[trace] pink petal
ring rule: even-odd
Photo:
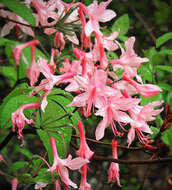
[[[99,15],[99,21],[101,22],[105,22],[109,21],[115,17],[116,15],[116,13],[114,11],[110,10],[108,10],[108,9],[104,11],[101,15],[100,17]]]
[[[102,122],[101,120],[96,129],[95,135],[96,137],[96,140],[99,140],[103,138],[104,137],[104,133],[106,126],[107,128],[108,122],[106,118],[103,118]]]
[[[75,170],[81,168],[84,164],[89,163],[89,161],[83,158],[79,157],[77,158],[75,158],[66,163],[66,166],[70,168],[71,170]]]

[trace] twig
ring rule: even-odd
[[[92,158],[92,160],[107,161],[113,162],[121,164],[131,164],[129,165],[133,164],[138,165],[153,164],[163,164],[168,162],[172,162],[172,157],[158,158],[159,159],[149,160],[127,160],[115,159],[111,157],[106,157],[94,154]],[[72,146],[76,149],[78,149],[78,147],[75,143],[71,141],[72,142],[70,142]]]
[[[41,162],[39,166],[33,174],[32,177],[38,176],[37,175],[44,161],[42,159]],[[47,155],[47,153],[46,151],[43,157],[45,159]]]
[[[40,26],[41,25],[35,26],[28,24],[23,23],[15,20],[11,19],[10,18],[1,16],[2,19],[12,22],[18,24],[28,27],[36,29],[39,28],[50,28],[54,27],[54,25]]]
[[[7,145],[14,135],[18,134],[11,131],[2,142],[0,145],[0,151]],[[23,130],[23,134],[31,134],[29,133],[33,134],[36,134],[36,130],[33,128],[29,129],[25,129]]]
[[[134,15],[144,27],[154,43],[155,44],[156,43],[156,39],[147,23],[145,21],[137,11],[125,0],[122,0],[123,3],[126,4],[127,7],[132,11]]]
[[[146,148],[142,147],[130,147],[121,145],[117,145],[118,149],[119,148],[130,150],[142,150]],[[90,138],[86,138],[87,141],[93,142],[99,144],[108,145],[112,146],[112,144],[107,142],[98,141]],[[72,137],[76,138],[80,138],[80,137],[76,135],[72,135]]]
[[[114,159],[111,157],[105,157],[97,155],[94,155],[92,159],[98,160],[101,161],[109,161],[121,164],[133,164],[137,165],[152,164],[163,164],[168,162],[172,162],[172,157],[168,157],[162,158],[151,160],[128,160]]]

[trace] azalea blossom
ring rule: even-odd
[[[122,79],[127,81],[128,82],[134,87],[135,87],[135,88],[142,96],[149,97],[154,96],[163,91],[162,90],[160,87],[159,87],[155,85],[149,84],[140,84],[131,79],[125,75],[123,75]]]
[[[77,95],[69,105],[70,106],[85,107],[87,104],[87,114],[90,112],[92,107],[93,107],[94,110],[94,107],[102,102],[104,97],[109,96],[110,96],[116,93],[116,90],[108,86],[106,86],[107,74],[102,70],[96,70],[93,76],[89,79],[88,79],[81,77],[77,77],[76,75],[76,81],[79,85],[81,90],[82,90],[86,91],[81,94]]]
[[[72,169],[70,170],[75,170],[80,168],[89,161],[83,158],[79,157],[72,159],[72,156],[70,155],[65,159],[61,159],[58,155],[56,147],[55,138],[53,137],[51,137],[50,142],[51,140],[51,145],[54,159],[52,167],[47,171],[54,171],[58,173],[61,179],[67,187],[72,186],[73,188],[77,188],[77,185],[71,181],[69,177],[69,173],[67,168]]]
[[[117,182],[117,184],[120,188],[121,186],[119,176],[119,164],[117,163],[112,162],[108,171],[108,183],[114,182],[116,180]],[[117,152],[117,143],[115,139],[115,137],[112,141],[112,147],[113,157],[114,159],[118,159]]]
[[[33,87],[33,86],[37,81],[38,77],[40,73],[40,72],[36,64],[35,57],[35,47],[33,46],[31,46],[32,61],[32,62],[29,68],[27,68],[26,73],[27,77],[29,78],[31,87]]]
[[[17,190],[18,180],[17,178],[13,178],[12,181],[12,190]]]
[[[91,4],[87,7],[86,7],[82,4],[80,4],[80,8],[84,11],[87,16],[88,16],[89,20],[86,24],[85,28],[85,32],[86,36],[90,36],[93,31],[98,32],[96,33],[101,33],[100,31],[99,22],[105,22],[109,21],[116,16],[116,13],[113,11],[105,8],[109,5],[108,4],[113,0],[109,0],[105,2],[101,2],[98,6],[97,0],[94,0],[92,4]]]
[[[125,43],[126,52],[120,45],[119,45],[121,49],[122,53],[120,57],[120,59],[110,61],[110,62],[113,67],[114,71],[115,71],[120,68],[124,70],[124,72],[123,74],[127,75],[129,77],[135,77],[141,81],[140,77],[137,73],[137,69],[139,68],[142,63],[150,61],[149,60],[148,58],[144,58],[138,57],[133,48],[135,40],[135,37],[130,37]]]
[[[24,33],[33,37],[34,37],[34,33],[31,27],[25,26],[21,24],[17,24],[14,22],[9,21],[9,22],[4,25],[1,31],[1,32],[0,36],[3,37],[9,34],[11,30],[15,27],[20,28]],[[28,24],[29,26],[29,23],[27,22],[21,17],[12,12],[5,10],[1,9],[0,12],[0,16],[4,17],[8,17],[8,18],[19,22],[24,24]]]
[[[91,151],[86,142],[84,131],[83,125],[81,121],[80,120],[77,124],[79,130],[80,138],[80,147],[78,151],[76,151],[77,156],[84,158],[88,160],[90,160],[94,153],[94,152]]]
[[[79,130],[80,138],[80,147],[78,151],[76,151],[76,155],[80,157],[84,158],[88,160],[90,160],[94,154],[95,153],[91,151],[86,142],[84,131],[84,129],[81,121],[80,120],[77,124]],[[81,175],[81,183],[79,189],[80,190],[91,190],[91,188],[90,184],[88,184],[86,180],[87,172],[87,166],[88,168],[87,164],[84,164],[81,169],[80,171]]]
[[[0,163],[3,159],[3,157],[0,153]]]
[[[23,113],[25,109],[37,108],[40,107],[40,103],[38,102],[33,103],[25,104],[19,108],[14,112],[13,112],[11,116],[12,124],[12,131],[15,132],[15,126],[17,126],[17,129],[18,137],[20,140],[21,138],[24,144],[24,138],[22,132],[23,128],[24,130],[25,122],[28,124],[30,124],[34,122],[32,119],[27,119],[24,114],[25,113]]]
[[[22,52],[23,49],[29,46],[33,46],[38,44],[39,43],[38,40],[32,40],[34,41],[30,41],[20,45],[18,45],[14,48],[12,52],[17,65],[19,65],[20,56]]]
[[[34,187],[34,189],[41,189],[47,186],[48,183],[41,182],[37,182]]]
[[[137,105],[132,108],[128,109],[129,114],[132,120],[130,123],[131,127],[128,133],[128,138],[127,142],[129,147],[135,137],[135,131],[137,134],[139,139],[142,144],[146,144],[150,142],[149,141],[143,133],[143,132],[145,133],[152,134],[152,132],[147,123],[148,121],[152,121],[155,120],[155,116],[161,113],[163,109],[163,108],[155,110],[155,107],[160,106],[161,106],[162,102],[160,101],[155,101],[143,106],[141,106]],[[131,97],[125,89],[123,92],[123,95],[127,98]]]
[[[36,86],[34,90],[29,94],[32,95],[36,92],[34,91],[39,91],[43,90],[44,92],[42,99],[41,108],[44,112],[48,103],[47,101],[47,97],[50,93],[52,89],[54,86],[59,84],[67,79],[71,78],[75,76],[75,73],[71,72],[62,74],[57,76],[52,74],[52,71],[49,63],[49,66],[47,63],[48,61],[40,57],[37,63],[39,67],[40,72],[44,75],[46,79],[43,79],[39,85],[40,86]]]
[[[122,123],[125,124],[130,123],[132,120],[127,113],[124,112],[138,104],[140,101],[140,99],[132,98],[124,98],[119,95],[121,94],[116,94],[116,96],[111,97],[103,101],[102,104],[99,105],[99,108],[95,115],[99,115],[103,117],[103,118],[98,125],[96,129],[96,140],[99,140],[104,137],[104,132],[106,128],[110,125],[112,126],[112,129],[115,136],[119,136],[121,135],[119,131],[117,130],[115,122],[118,122],[122,128]]]

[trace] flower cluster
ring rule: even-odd
[[[48,26],[43,28],[45,33],[54,37],[54,49],[51,50],[51,57],[49,62],[40,56],[36,62],[35,57],[35,46],[39,42],[36,40],[18,46],[12,51],[17,64],[19,64],[20,56],[24,47],[31,46],[31,50],[32,62],[27,70],[27,76],[30,80],[30,86],[34,88],[30,95],[32,95],[37,91],[44,91],[41,100],[41,108],[44,112],[48,103],[47,98],[54,86],[63,83],[67,84],[65,90],[69,92],[74,92],[77,94],[68,106],[74,106],[80,108],[87,119],[92,113],[103,118],[98,125],[95,134],[96,140],[101,140],[104,136],[106,128],[111,126],[114,139],[121,136],[126,132],[128,136],[128,145],[130,145],[134,139],[136,133],[141,143],[144,144],[150,143],[144,133],[153,133],[146,122],[154,120],[156,115],[160,113],[163,109],[156,109],[162,102],[156,101],[143,106],[140,105],[141,100],[138,95],[149,97],[153,96],[162,91],[158,86],[151,84],[143,84],[142,78],[138,73],[138,69],[144,62],[148,62],[148,59],[139,57],[134,50],[135,37],[131,37],[125,42],[123,48],[117,39],[120,29],[109,36],[106,36],[102,33],[100,23],[109,21],[117,15],[114,11],[107,9],[112,0],[99,3],[95,0],[88,7],[81,3],[73,3],[67,4],[60,0],[50,0],[46,2],[42,0],[27,1],[27,7],[34,7],[36,11],[34,14],[37,26]],[[63,160],[59,158],[56,150],[55,141],[52,137],[51,142],[54,158],[54,162],[50,170],[58,172],[66,187],[71,186],[76,188],[76,185],[69,179],[67,167],[71,169],[77,169],[82,166],[81,172],[82,176],[80,189],[92,189],[86,181],[87,163],[94,154],[89,148],[85,140],[82,123],[78,123],[81,141],[80,148],[76,153],[79,157],[72,160],[70,156]],[[31,107],[25,105],[12,114],[13,131],[16,124],[18,128],[19,137],[23,139],[22,130],[24,127],[25,121],[29,124],[34,121],[25,118],[23,114],[23,109]],[[70,41],[73,45],[73,52],[76,58],[72,59],[65,58],[62,66],[57,68],[63,74],[57,75],[56,69],[57,65],[54,62],[54,56],[60,57],[66,44],[66,39]],[[119,176],[119,168],[118,164],[112,163],[108,172],[108,183],[116,179],[120,187]],[[82,25],[82,30],[79,38],[73,30],[69,35],[65,30],[65,26],[72,30],[72,23]],[[118,48],[121,53],[118,59],[113,59],[109,60],[107,56],[107,51],[116,51]],[[7,35],[15,24],[10,22],[3,27],[1,32],[1,36]],[[24,23],[18,16],[5,10],[0,10],[0,15],[8,16],[12,19],[16,19]],[[16,24],[23,32],[31,36],[35,35],[32,29],[22,25]],[[64,33],[57,27],[59,20],[63,18],[67,13],[68,15],[64,21]],[[116,140],[112,140],[113,157],[117,159]],[[33,85],[38,81],[38,77],[41,72],[45,78],[36,86]],[[121,77],[116,73],[120,69],[123,71]],[[35,107],[39,107],[37,102]],[[73,12],[70,10],[74,8]]]

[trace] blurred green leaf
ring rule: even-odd
[[[141,106],[143,106],[151,102],[156,101],[161,101],[162,99],[162,94],[160,93],[154,96],[150,97],[139,96],[141,97]]]
[[[168,145],[169,145],[171,154],[172,152],[172,134],[171,136],[172,132],[172,127],[170,127],[170,128],[163,132],[162,137],[163,142]]]
[[[149,67],[150,63],[146,63],[142,65],[139,67],[138,74],[143,78],[141,79],[145,82],[146,81],[153,82],[153,80],[154,76],[152,71],[150,69],[150,65]]]
[[[157,53],[164,55],[172,55],[172,50],[167,49],[163,49],[165,50],[161,50],[160,52]]]
[[[170,91],[171,93],[172,89],[172,86],[171,86],[168,84],[164,82],[160,82],[159,84],[158,82],[158,86],[162,89],[168,91]]]
[[[13,163],[10,169],[14,170],[12,171],[17,171],[17,170],[27,166],[29,163],[26,161],[17,161]]]
[[[34,178],[34,181],[37,182],[41,182],[50,184],[54,182],[53,181],[52,176],[50,172],[45,172],[48,170],[45,171],[41,173],[39,173],[39,175]],[[58,175],[59,174],[54,172],[53,175],[55,178],[56,180],[58,176]]]
[[[39,128],[37,131],[48,153],[48,155],[50,163],[54,162],[53,161],[53,157],[52,150],[50,142],[50,138],[53,137],[56,139],[57,148],[58,150],[59,156],[64,157],[65,155],[65,146],[68,147],[70,141],[72,129],[72,124],[76,125],[77,120],[73,118],[72,117],[72,112],[74,109],[74,107],[67,107],[67,105],[71,102],[72,96],[68,93],[60,89],[54,89],[47,99],[48,100],[48,104],[45,110],[45,112],[37,113],[35,124]],[[65,143],[64,145],[63,140],[64,138]]]
[[[156,41],[156,48],[158,48],[163,44],[169,40],[172,39],[172,32],[168,32],[170,33],[167,33],[159,37]]]
[[[18,146],[15,148],[18,150],[15,150],[21,153],[27,157],[27,158],[31,159],[33,156],[33,155],[28,149],[22,148]]]
[[[172,66],[162,65],[158,65],[153,68],[156,70],[161,70],[169,72],[172,72]]]
[[[12,92],[4,99],[2,105],[0,107],[0,119],[1,127],[5,125],[6,124],[5,128],[10,128],[8,127],[12,126],[11,117],[12,112],[16,111],[19,107],[23,105],[28,103],[39,102],[38,98],[34,96],[30,97],[26,97],[26,96],[22,94],[21,96],[21,92],[18,90],[20,92],[15,92],[17,91],[16,89],[14,93]],[[28,109],[23,112],[27,115],[31,115],[33,113],[34,109]],[[8,119],[9,121],[7,124]],[[24,91],[26,90],[24,89],[23,89]],[[26,91],[28,91],[27,88]],[[20,95],[17,94],[20,93]]]
[[[122,36],[126,34],[129,29],[129,19],[128,14],[125,14],[123,15],[116,20],[114,24],[113,24],[111,28],[112,32],[118,32],[116,31],[120,30],[120,36]]]
[[[16,13],[17,15],[21,17],[30,24],[34,26],[35,26],[36,22],[31,10],[32,9],[30,9],[26,6],[20,2],[16,0],[1,0],[1,4],[2,3],[12,11]]]
[[[151,129],[153,133],[151,135],[152,138],[155,138],[158,133],[159,133],[160,129],[156,127],[152,126],[150,126],[150,130]]]
[[[11,87],[14,86],[15,82],[16,84],[17,78],[17,73],[15,68],[11,66],[1,66],[0,72],[1,74],[9,79],[10,85]]]

